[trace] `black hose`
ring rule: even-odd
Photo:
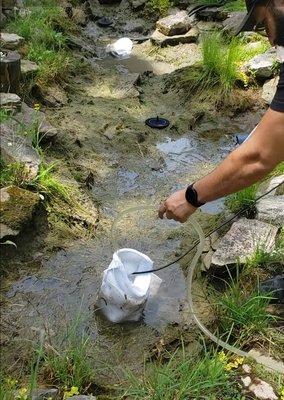
[[[258,202],[262,198],[270,193],[275,190],[284,183],[284,179],[283,181],[254,200],[250,206],[251,207],[244,207],[230,218],[217,227],[215,228],[207,234],[206,233],[205,238],[207,238],[220,229],[232,221],[237,217],[242,214]],[[136,272],[133,273],[133,275],[145,274],[146,273],[151,273],[159,271],[169,267],[178,262],[190,253],[199,244],[198,240],[194,245],[179,257],[173,261],[163,266],[156,269],[144,271]]]

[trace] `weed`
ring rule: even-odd
[[[158,12],[161,16],[166,15],[168,10],[170,7],[172,3],[171,0],[149,0],[147,1],[147,5],[146,7],[149,12]]]
[[[66,202],[71,204],[70,196],[70,192],[69,188],[61,183],[54,177],[52,173],[57,165],[54,164],[48,165],[41,163],[38,173],[34,180],[29,183],[29,185],[35,187],[39,191],[48,196],[57,196]]]
[[[4,159],[0,158],[0,187],[2,187],[10,185],[22,186],[26,180],[28,175],[28,171],[27,169],[23,164],[17,163],[6,164],[3,160]]]
[[[284,251],[283,236],[283,232],[278,239],[278,245],[275,250],[269,252],[262,247],[264,246],[258,246],[253,255],[247,258],[245,264],[245,268],[246,274],[254,270],[259,267],[264,267],[267,269],[269,269],[276,264],[284,264]]]
[[[174,354],[166,364],[157,363],[152,365],[142,378],[138,378],[129,373],[128,377],[129,387],[124,394],[127,398],[132,399],[170,400],[175,399],[183,400],[188,399],[217,399],[229,400],[230,398],[239,399],[243,399],[237,388],[237,384],[234,384],[231,380],[233,373],[226,371],[225,364],[219,359],[218,354],[206,353],[203,358],[197,360],[189,356],[184,354],[182,360]]]
[[[226,206],[234,213],[236,213],[243,209],[243,208],[247,208],[247,216],[251,216],[255,211],[255,207],[252,207],[254,201],[255,201],[259,185],[260,184],[255,184],[251,186],[233,194],[227,197],[225,201]]]
[[[92,382],[93,378],[93,369],[91,365],[89,355],[90,341],[88,336],[81,332],[79,332],[79,325],[80,319],[77,317],[67,328],[66,334],[59,346],[48,346],[49,351],[44,354],[44,363],[43,368],[44,374],[51,383],[67,388],[76,388],[80,391],[86,390]]]
[[[10,118],[10,114],[9,111],[3,108],[1,108],[0,111],[0,122],[1,124],[6,121]]]
[[[236,281],[228,285],[228,289],[220,297],[220,293],[218,293],[217,308],[217,312],[219,316],[219,325],[220,333],[229,335],[231,340],[243,344],[251,340],[252,337],[261,335],[265,336],[265,332],[272,322],[276,322],[276,317],[267,312],[267,307],[274,295],[263,295],[256,291],[255,293],[248,294],[246,289],[242,285],[239,276]]]

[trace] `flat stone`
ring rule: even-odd
[[[176,13],[168,16],[157,21],[156,26],[157,30],[161,33],[166,36],[172,36],[181,35],[187,33],[191,27],[190,19],[186,11],[180,11]]]
[[[223,21],[223,30],[229,34],[234,35],[237,31],[241,24],[246,14],[246,12],[244,11],[238,11],[234,12],[231,12],[228,18]]]
[[[198,29],[194,28],[191,28],[186,34],[182,35],[171,36],[171,37],[163,35],[162,33],[157,30],[155,30],[151,37],[151,41],[156,44],[162,47],[169,46],[173,46],[177,45],[181,43],[196,43],[199,35]]]
[[[66,93],[62,87],[57,84],[52,84],[54,85],[47,87],[49,88],[41,89],[41,93],[42,99],[45,105],[49,107],[60,107],[67,104],[68,102],[68,98]]]
[[[250,220],[243,218],[233,224],[231,228],[221,240],[217,249],[212,258],[212,264],[216,266],[223,266],[237,263],[235,262],[245,263],[246,259],[254,254],[254,253],[260,246],[268,252],[275,248],[275,239],[277,234],[278,228],[270,224],[256,220]]]
[[[21,73],[23,77],[26,77],[36,73],[38,71],[39,67],[36,63],[29,60],[22,59],[21,62]]]
[[[24,39],[24,38],[18,35],[13,33],[9,33],[1,32],[0,37],[1,46],[2,46],[6,49],[11,50],[15,50],[23,43]]]
[[[270,180],[268,187],[266,191],[270,191],[271,190],[284,181],[284,174],[277,176]],[[282,185],[278,187],[269,194],[273,196],[276,195],[280,195],[284,194],[284,184],[282,184]]]
[[[33,391],[31,396],[32,400],[40,400],[55,399],[59,391],[57,388],[39,388]]]
[[[244,377],[241,377],[241,380],[244,386],[244,387],[248,388],[252,381],[250,377],[248,376]]]
[[[284,226],[284,195],[280,195],[278,196],[271,196],[262,198],[257,204],[257,219],[261,221],[267,222],[278,226],[280,227]]]
[[[209,7],[205,9],[198,12],[197,13],[197,17],[202,20],[211,21],[223,21],[227,19],[229,15],[229,12],[219,7]]]
[[[271,385],[264,381],[259,379],[255,379],[253,383],[249,386],[249,391],[255,395],[257,399],[266,400],[277,400],[278,398],[275,394],[273,389]]]
[[[21,109],[21,99],[17,94],[11,93],[0,93],[0,107],[5,109],[8,110],[16,110],[20,111]]]
[[[16,133],[10,126],[6,124],[2,124],[1,129],[0,135],[1,139],[0,143],[1,155],[5,163],[18,163],[22,164],[26,167],[27,173],[26,177],[28,180],[36,177],[41,160],[37,152],[33,147],[30,138],[21,135]]]
[[[31,192],[27,190],[19,188],[15,186],[8,186],[10,187],[0,188],[0,210],[1,238],[5,237],[7,235],[11,236],[12,231],[14,235],[18,234],[27,223],[32,219],[35,209],[40,202],[40,198],[39,194]],[[2,230],[3,226],[5,228]]]
[[[275,64],[277,61],[277,56],[276,51],[274,48],[270,49],[266,52],[260,55],[254,57],[247,63],[244,66],[245,71],[249,74],[251,74],[256,78],[262,80],[272,78],[275,74]]]
[[[279,83],[279,76],[275,77],[264,83],[262,93],[262,98],[267,104],[271,104],[272,101],[275,95],[278,83]]]

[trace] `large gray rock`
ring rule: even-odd
[[[21,99],[17,94],[11,93],[0,93],[0,107],[6,110],[10,110],[15,111],[15,110],[20,111],[21,109]]]
[[[155,30],[151,37],[151,41],[155,44],[159,45],[160,47],[173,46],[177,45],[181,43],[183,44],[186,43],[196,43],[199,35],[198,29],[194,28],[191,28],[186,34],[182,35],[170,36],[166,36],[157,30]]]
[[[56,388],[39,388],[32,391],[31,398],[33,400],[43,400],[54,399],[57,397],[59,390]]]
[[[190,19],[186,11],[180,11],[176,13],[168,16],[157,21],[156,26],[157,30],[161,33],[166,36],[172,36],[185,34],[191,28],[191,24]]]
[[[262,98],[267,104],[271,104],[272,101],[275,95],[278,83],[279,83],[279,76],[275,77],[264,83],[262,93]]]
[[[52,140],[56,137],[57,133],[57,129],[52,126],[46,119],[44,112],[37,111],[23,103],[22,104],[21,112],[15,115],[15,119],[11,119],[5,123],[7,125],[16,132],[18,131],[20,127],[30,127],[36,125],[40,136],[42,140],[47,141]]]
[[[26,175],[27,179],[33,179],[37,175],[39,166],[41,161],[37,151],[33,148],[31,138],[19,134],[14,131],[10,126],[6,124],[2,124],[1,128],[0,139],[1,137],[0,143],[1,155],[5,163],[16,163],[23,164],[26,169]]]
[[[257,207],[257,216],[258,220],[274,224],[280,227],[284,227],[284,194],[279,196],[273,196],[265,197],[258,202]]]
[[[197,17],[202,20],[211,21],[223,21],[227,19],[229,15],[229,12],[219,7],[209,7],[205,9],[198,12],[197,13]]]
[[[223,21],[223,30],[229,34],[234,35],[240,26],[246,14],[246,12],[242,11],[237,11],[235,12],[231,12],[228,18]]]
[[[39,203],[40,199],[39,194],[35,193],[19,188],[15,186],[8,186],[10,187],[0,188],[0,235],[1,239],[7,236],[13,235],[13,236],[17,235],[26,224],[32,219],[34,211]]]
[[[36,63],[29,60],[22,59],[21,62],[21,73],[24,78],[34,74],[38,71],[39,67]]]
[[[0,37],[0,42],[2,47],[9,50],[15,50],[23,43],[24,39],[24,38],[16,34],[10,33],[1,32]]]
[[[245,70],[248,74],[252,74],[255,78],[262,80],[268,79],[273,77],[275,74],[275,65],[277,61],[276,49],[272,48],[266,52],[253,58],[247,63],[244,66]]]
[[[250,220],[243,218],[233,224],[231,228],[221,240],[212,258],[212,264],[216,266],[223,266],[233,264],[237,262],[245,263],[247,258],[253,255],[258,248],[262,248],[268,252],[274,248],[275,244],[275,239],[277,234],[278,228],[270,224],[256,220]]]

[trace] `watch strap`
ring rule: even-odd
[[[192,184],[188,186],[185,193],[185,197],[188,202],[189,203],[193,206],[197,208],[202,206],[206,203],[202,203],[198,201],[198,194],[196,190],[193,186],[195,184]]]

